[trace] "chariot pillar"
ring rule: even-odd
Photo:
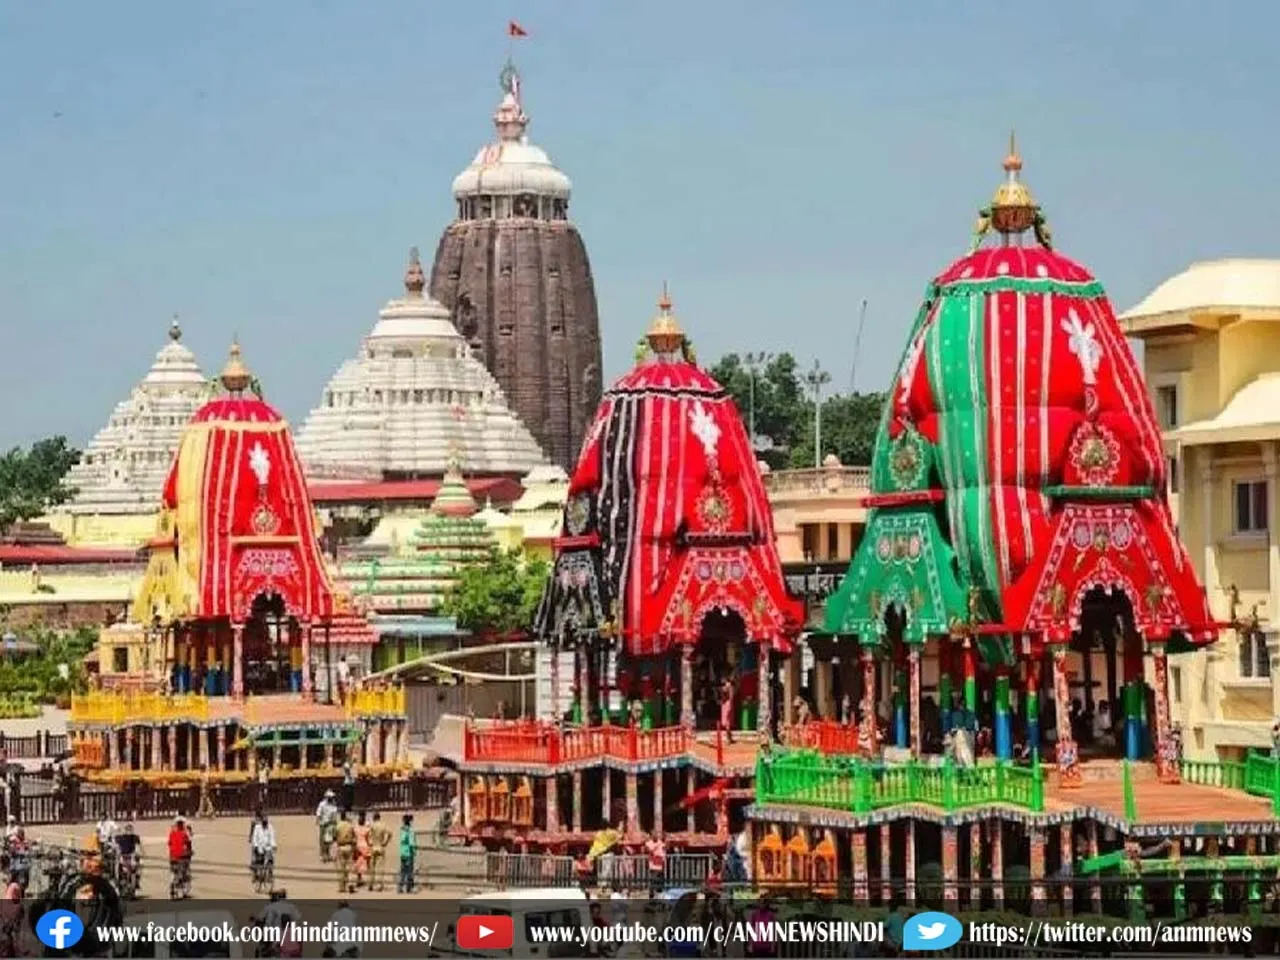
[[[1046,839],[1044,828],[1037,826],[1029,826],[1030,858],[1029,868],[1031,884],[1031,909],[1033,915],[1042,916],[1046,909],[1046,891],[1044,882],[1046,869],[1045,862]]]
[[[1077,747],[1073,739],[1069,711],[1071,702],[1067,666],[1067,649],[1065,645],[1055,647],[1053,653],[1055,706],[1057,739],[1056,746],[1060,783],[1064,787],[1073,787],[1080,783],[1081,777],[1078,765],[1078,754]]]
[[[1005,900],[1003,878],[1003,820],[996,818],[988,821],[988,826],[990,850],[990,870],[992,882],[993,909],[998,912],[1003,911]]]
[[[921,653],[920,646],[912,645],[908,653],[909,673],[910,727],[910,743],[913,756],[918,759],[923,755],[923,732],[921,722]]]
[[[856,906],[864,907],[869,904],[868,864],[867,860],[866,827],[857,827],[852,831],[851,846],[854,888],[854,902]]]
[[[884,906],[889,905],[892,900],[893,893],[892,870],[892,830],[891,823],[887,821],[880,824],[878,828],[880,848],[881,884],[881,901]]]
[[[957,826],[947,825],[942,828],[942,865],[944,889],[944,909],[949,913],[957,913],[959,906],[958,873],[958,843]]]
[[[1156,742],[1155,756],[1158,778],[1165,783],[1180,783],[1179,755],[1171,730],[1168,688],[1168,669],[1166,648],[1164,641],[1153,641],[1151,644],[1153,659]]]
[[[232,696],[239,698],[244,696],[243,655],[243,624],[233,624],[232,675]]]
[[[653,834],[661,838],[664,834],[664,813],[665,809],[664,792],[664,771],[660,768],[654,771],[653,794]]]

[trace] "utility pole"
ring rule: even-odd
[[[825,385],[830,382],[831,378],[829,373],[822,369],[819,361],[815,359],[812,370],[805,376],[805,380],[812,391],[815,409],[815,468],[822,468],[821,420],[822,390]]]
[[[757,376],[761,371],[772,359],[772,354],[765,352],[748,352],[744,358],[744,364],[749,376],[749,439],[753,455],[757,450],[757,441],[755,411],[755,385]]]

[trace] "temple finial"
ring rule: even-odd
[[[519,140],[524,136],[529,119],[522,109],[520,75],[509,57],[500,75],[500,85],[503,92],[503,98],[493,117],[500,141],[510,142]]]
[[[662,294],[658,302],[659,313],[652,322],[646,338],[650,348],[657,355],[669,355],[679,353],[685,341],[685,336],[671,310],[672,306],[667,285],[664,281]]]
[[[1004,161],[1003,167],[1007,173],[1014,174],[1018,172],[1022,169],[1022,160],[1018,152],[1016,142],[1016,131],[1011,128],[1010,132],[1008,153]]]
[[[250,387],[253,379],[250,372],[242,360],[241,349],[236,336],[231,344],[228,360],[220,376],[221,383],[228,392],[234,394],[240,394]]]
[[[421,298],[426,284],[424,272],[421,265],[419,249],[415,246],[410,248],[408,263],[404,278],[405,291],[409,297],[415,299]]]
[[[176,312],[172,318],[168,333],[169,338],[174,342],[179,342],[182,336],[182,332],[179,320],[179,316]]]
[[[1048,233],[1039,207],[1027,186],[1020,178],[1023,162],[1017,148],[1016,133],[1011,129],[1008,152],[1002,164],[1007,176],[995,192],[989,208],[981,212],[977,242],[981,241],[981,234],[990,228],[1001,234],[1003,243],[1008,246],[1011,239],[1035,228],[1037,240],[1048,248]]]

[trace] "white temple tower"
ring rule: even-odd
[[[148,373],[134,388],[129,397],[116,405],[107,424],[96,434],[84,450],[80,462],[71,468],[66,483],[78,492],[59,512],[75,516],[94,515],[105,517],[127,515],[150,517],[158,509],[164,484],[185,427],[198,408],[208,399],[209,387],[192,351],[182,344],[180,323],[175,317],[168,332],[170,341],[158,352]]]
[[[354,478],[375,473],[388,480],[443,476],[452,459],[466,476],[500,475],[521,476],[546,459],[532,434],[511,409],[499,385],[454,326],[448,310],[424,293],[426,282],[416,247],[411,253],[405,276],[405,296],[388,302],[355,358],[345,361],[326,386],[319,406],[310,412],[297,436],[297,447],[310,479]]]

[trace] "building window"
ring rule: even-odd
[[[1175,703],[1181,703],[1182,699],[1182,671],[1181,667],[1174,666],[1169,669],[1172,691],[1172,698]]]
[[[1179,493],[1178,460],[1177,456],[1169,456],[1167,459],[1168,473],[1168,486],[1170,493]]]
[[[1262,631],[1254,630],[1239,638],[1239,670],[1241,678],[1266,679],[1270,677],[1270,661],[1265,636]]]
[[[113,648],[112,655],[113,671],[117,673],[124,673],[128,672],[129,668],[128,648],[124,646],[117,646]]]
[[[1161,429],[1166,430],[1176,429],[1179,425],[1178,406],[1178,389],[1176,385],[1169,384],[1156,387],[1156,397],[1157,415]]]
[[[1238,481],[1234,483],[1234,532],[1238,534],[1256,534],[1268,532],[1268,484],[1264,479],[1255,481]]]
[[[839,524],[833,523],[827,525],[827,551],[824,559],[829,560],[833,560],[840,559],[839,552]]]

